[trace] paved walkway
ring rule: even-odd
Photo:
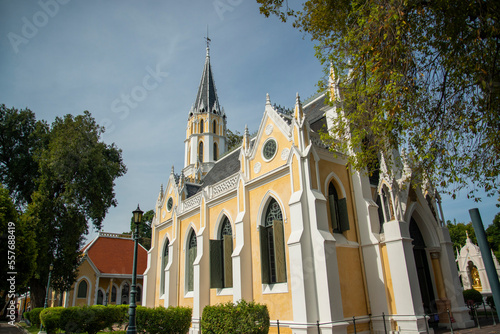
[[[17,326],[13,326],[6,322],[0,322],[0,334],[24,334],[24,331],[18,328]]]
[[[476,328],[462,329],[454,330],[453,333],[456,334],[474,333],[475,334],[487,334],[500,333],[500,324],[496,324],[498,325],[493,325],[483,326],[480,328],[474,327]],[[444,334],[451,333],[450,329],[445,330],[439,329],[441,330],[435,330],[435,334]]]

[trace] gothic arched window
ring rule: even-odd
[[[331,228],[334,233],[342,233],[342,232],[350,229],[349,224],[347,212],[347,206],[345,198],[339,199],[338,193],[336,188],[333,182],[330,182],[328,189],[328,197],[329,213]]]
[[[217,161],[218,154],[218,150],[217,143],[214,142],[213,145],[213,155],[214,161]]]
[[[188,240],[188,250],[186,258],[186,281],[187,291],[193,291],[194,285],[194,261],[196,257],[197,253],[197,241],[195,232],[192,229]]]
[[[215,119],[213,122],[213,133],[216,134],[217,132],[217,123]]]
[[[261,259],[261,273],[262,283],[268,284],[277,283],[282,283],[287,281],[286,270],[285,248],[284,237],[284,228],[281,208],[276,200],[273,197],[269,202],[262,224],[259,226]]]
[[[200,133],[204,133],[204,121],[202,118],[200,121]]]
[[[198,157],[200,162],[203,162],[203,142],[200,142],[199,144],[199,148]]]
[[[83,280],[79,283],[78,288],[77,298],[87,298],[87,293],[88,285],[86,281],[87,280]]]
[[[161,260],[162,266],[161,265],[160,288],[160,294],[164,294],[165,292],[165,270],[167,266],[168,262],[169,242],[168,237],[165,242],[162,254]]]
[[[227,288],[233,286],[232,275],[232,258],[233,246],[232,229],[231,224],[227,216],[224,216],[220,229],[217,240],[210,240],[210,288]]]

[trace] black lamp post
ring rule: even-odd
[[[51,277],[51,273],[53,269],[53,265],[51,264],[49,268],[49,272],[48,281],[46,289],[46,294],[44,304],[44,308],[45,310],[48,306],[48,299],[50,284]],[[43,324],[41,324],[40,330],[38,334],[45,334],[46,332],[43,328]]]
[[[130,295],[129,316],[129,323],[128,328],[126,334],[137,334],[136,321],[136,295],[137,291],[136,287],[137,265],[137,255],[139,232],[139,226],[141,222],[143,213],[140,209],[138,204],[137,209],[133,213],[133,217],[135,226],[134,237],[134,248],[133,263],[132,282]]]

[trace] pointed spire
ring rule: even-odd
[[[248,127],[249,126],[245,125],[244,135],[243,140],[244,148],[247,149],[249,148],[250,138]]]
[[[207,50],[204,68],[203,71],[198,91],[194,105],[194,112],[213,112],[220,113],[221,109],[219,103],[213,75],[211,68],[210,62],[209,49],[210,38],[208,38],[208,32],[206,38],[207,44]]]
[[[178,186],[181,190],[183,188],[185,179],[183,171],[181,170],[180,176],[179,179]]]
[[[295,111],[295,115],[294,115],[297,120],[302,120],[303,116],[302,104],[301,103],[299,94],[297,91],[296,98]]]

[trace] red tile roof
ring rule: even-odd
[[[102,274],[124,274],[131,275],[132,271],[133,259],[134,241],[131,239],[116,237],[111,237],[99,236],[88,245],[83,248],[84,253],[90,258],[93,263]],[[142,275],[146,269],[147,265],[147,252],[142,246],[138,245],[137,270],[137,275]]]

